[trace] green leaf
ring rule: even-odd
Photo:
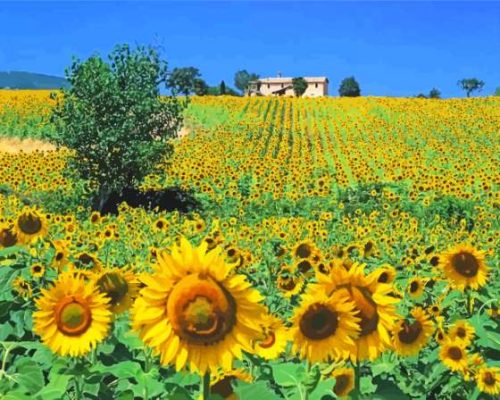
[[[27,395],[20,391],[17,390],[9,392],[3,396],[0,397],[1,400],[33,400],[31,396]]]
[[[333,389],[335,385],[335,379],[333,378],[327,378],[329,379],[320,380],[316,387],[315,388],[311,393],[309,393],[308,399],[311,400],[321,400],[326,396],[334,397]]]
[[[360,392],[363,394],[371,394],[375,392],[377,388],[377,385],[372,382],[372,377],[370,376],[362,376],[360,380]]]
[[[39,391],[44,385],[44,379],[42,371],[37,363],[29,358],[20,358],[16,360],[16,367],[18,375],[17,378],[18,383],[30,393],[33,394]]]
[[[273,374],[274,379],[278,385],[285,387],[291,387],[300,385],[303,381],[305,376],[305,369],[304,365],[300,364],[292,363],[287,363],[285,364],[276,364],[272,366]]]
[[[277,400],[281,398],[272,390],[267,382],[261,381],[250,383],[238,381],[234,388],[234,391],[238,398],[242,400],[252,400],[256,399],[267,400]]]
[[[377,389],[375,393],[371,397],[371,399],[376,400],[410,400],[410,397],[403,392],[396,384],[390,381],[380,379],[377,382]]]
[[[39,391],[34,397],[38,400],[59,400],[63,398],[64,393],[66,393],[69,383],[72,377],[69,375],[64,375],[55,373],[50,376],[48,384]]]

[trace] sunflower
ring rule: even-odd
[[[154,222],[153,226],[153,230],[156,232],[162,232],[169,228],[169,223],[165,218],[161,217]]]
[[[500,369],[497,367],[489,367],[485,366],[480,368],[476,375],[477,386],[481,392],[496,396],[500,395]]]
[[[222,371],[213,375],[210,380],[210,393],[213,395],[219,396],[224,399],[231,400],[235,400],[239,399],[238,395],[234,391],[232,384],[235,380],[242,381],[248,383],[253,382],[253,377],[242,369],[235,369],[226,372]]]
[[[266,311],[260,303],[262,297],[258,291],[252,288],[244,276],[233,273],[234,265],[225,263],[221,248],[217,247],[208,253],[206,241],[195,249],[183,236],[179,245],[174,245],[171,249],[171,255],[164,251],[159,255],[154,274],[141,276],[145,285],[135,302],[132,311],[133,321],[132,326],[146,344],[152,347],[163,365],[174,363],[178,371],[188,364],[192,370],[203,374],[208,371],[216,371],[220,366],[225,370],[231,370],[233,359],[242,357],[242,350],[251,350],[251,341],[262,333],[256,322]]]
[[[45,273],[45,267],[42,265],[38,263],[34,263],[30,268],[31,275],[35,278],[39,278],[43,276]]]
[[[260,326],[262,330],[261,338],[255,339],[253,343],[253,349],[254,353],[267,360],[276,359],[279,355],[285,351],[288,341],[288,330],[280,319],[270,314],[263,316]]]
[[[393,337],[393,345],[396,352],[404,356],[408,356],[416,354],[424,347],[433,332],[433,324],[422,308],[418,307],[411,311],[411,315],[414,319],[414,321],[410,323],[407,319],[402,319],[397,322],[392,331]]]
[[[337,397],[345,397],[354,389],[355,383],[354,384],[355,373],[353,368],[340,368],[333,371],[331,375],[336,380],[334,386],[333,391]]]
[[[475,331],[471,324],[464,320],[460,320],[455,323],[448,331],[448,335],[450,339],[455,340],[462,343],[467,347],[471,342],[474,337]]]
[[[296,262],[294,266],[294,270],[298,271],[299,273],[305,277],[310,277],[314,275],[315,271],[315,265],[311,260],[307,259],[301,259]]]
[[[407,290],[411,298],[416,299],[418,298],[424,293],[425,281],[418,277],[413,277],[408,284]]]
[[[290,331],[290,337],[293,343],[292,351],[297,353],[304,359],[314,362],[326,361],[330,358],[335,359],[347,358],[349,351],[354,345],[354,340],[359,334],[359,318],[355,316],[355,304],[344,292],[338,291],[329,296],[325,294],[321,287],[314,285],[302,296],[300,307],[295,310]]]
[[[68,246],[67,242],[62,240],[54,240],[52,243],[55,249],[55,253],[52,261],[52,265],[60,271],[61,271],[68,262],[69,253]]]
[[[292,255],[296,258],[303,259],[310,258],[317,250],[316,246],[315,245],[312,241],[308,240],[303,240],[295,245],[292,250]]]
[[[350,350],[350,357],[352,361],[369,359],[374,360],[383,351],[391,346],[391,341],[389,333],[392,329],[397,316],[394,304],[400,301],[390,295],[394,290],[391,285],[377,282],[373,276],[367,277],[364,272],[365,264],[353,263],[348,271],[338,266],[331,269],[329,276],[318,276],[318,280],[326,293],[330,295],[337,291],[344,293],[355,303],[355,315],[360,318],[360,326],[361,330],[359,336],[355,341],[355,347]]]
[[[394,280],[396,276],[396,269],[392,266],[388,264],[384,264],[369,274],[368,278],[371,279],[375,279],[377,282],[391,284]]]
[[[81,252],[76,255],[75,260],[75,266],[83,271],[95,273],[99,273],[102,269],[102,265],[97,256],[89,252]]]
[[[51,289],[41,289],[41,297],[36,299],[37,310],[33,315],[33,330],[52,351],[63,356],[81,356],[86,354],[107,336],[109,329],[112,315],[108,308],[108,299],[102,294],[98,293],[93,283],[87,283],[81,278],[70,273],[62,273]]]
[[[276,282],[277,287],[282,293],[284,297],[289,298],[300,293],[304,285],[304,281],[302,277],[298,277],[294,276],[292,268],[285,267],[287,268],[281,268],[278,273],[277,284]]]
[[[98,291],[110,299],[109,303],[110,309],[114,314],[118,314],[122,313],[130,308],[139,291],[139,282],[134,273],[128,269],[122,268],[106,268],[95,275],[94,280]]]
[[[22,243],[28,244],[40,237],[44,237],[47,233],[48,229],[47,223],[44,216],[35,209],[25,207],[21,212],[16,219],[14,226],[14,231],[17,236],[18,240]]]
[[[6,225],[2,226],[0,226],[0,248],[6,248],[11,247],[17,244],[18,242],[17,234],[15,232],[10,226]]]
[[[465,371],[467,367],[467,354],[464,343],[453,341],[448,338],[441,346],[439,356],[444,365],[453,371]]]
[[[25,298],[30,298],[32,295],[32,287],[30,283],[20,276],[17,276],[12,283],[12,287],[15,292],[21,297],[27,299]]]
[[[487,280],[488,268],[484,261],[486,252],[480,251],[469,245],[459,245],[452,248],[440,256],[439,266],[444,272],[452,287],[462,291],[466,288],[477,289],[485,285]]]

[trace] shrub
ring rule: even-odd
[[[349,77],[342,80],[342,81],[339,88],[339,95],[342,97],[357,97],[361,95],[360,88],[358,83],[355,79],[354,77]]]
[[[159,84],[167,82],[167,64],[160,59],[156,50],[150,47],[138,47],[132,50],[128,45],[119,45],[109,56],[109,62],[104,61],[98,54],[83,62],[76,60],[66,71],[67,78],[71,85],[69,89],[63,89],[51,118],[56,125],[56,132],[52,139],[56,144],[73,150],[68,163],[69,170],[87,181],[91,191],[95,208],[101,209],[111,193],[121,193],[124,189],[137,187],[145,176],[155,171],[160,161],[170,154],[172,148],[168,140],[175,136],[183,121],[182,112],[187,102],[180,102],[175,98],[159,99]]]

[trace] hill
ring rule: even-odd
[[[49,75],[34,73],[19,71],[10,71],[8,72],[0,72],[0,88],[21,89],[57,89],[61,87],[67,87],[69,84],[66,79],[59,77]]]

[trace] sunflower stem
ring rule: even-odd
[[[202,399],[205,400],[209,400],[210,396],[210,373],[208,370],[203,376],[202,381],[202,385],[203,389],[202,394]]]
[[[472,317],[472,301],[471,303],[472,298],[471,294],[471,290],[467,290],[466,303],[467,310],[467,314],[469,318]]]
[[[361,397],[360,394],[360,381],[361,377],[360,370],[360,363],[359,358],[356,362],[355,367],[355,387],[356,399],[358,399]]]

